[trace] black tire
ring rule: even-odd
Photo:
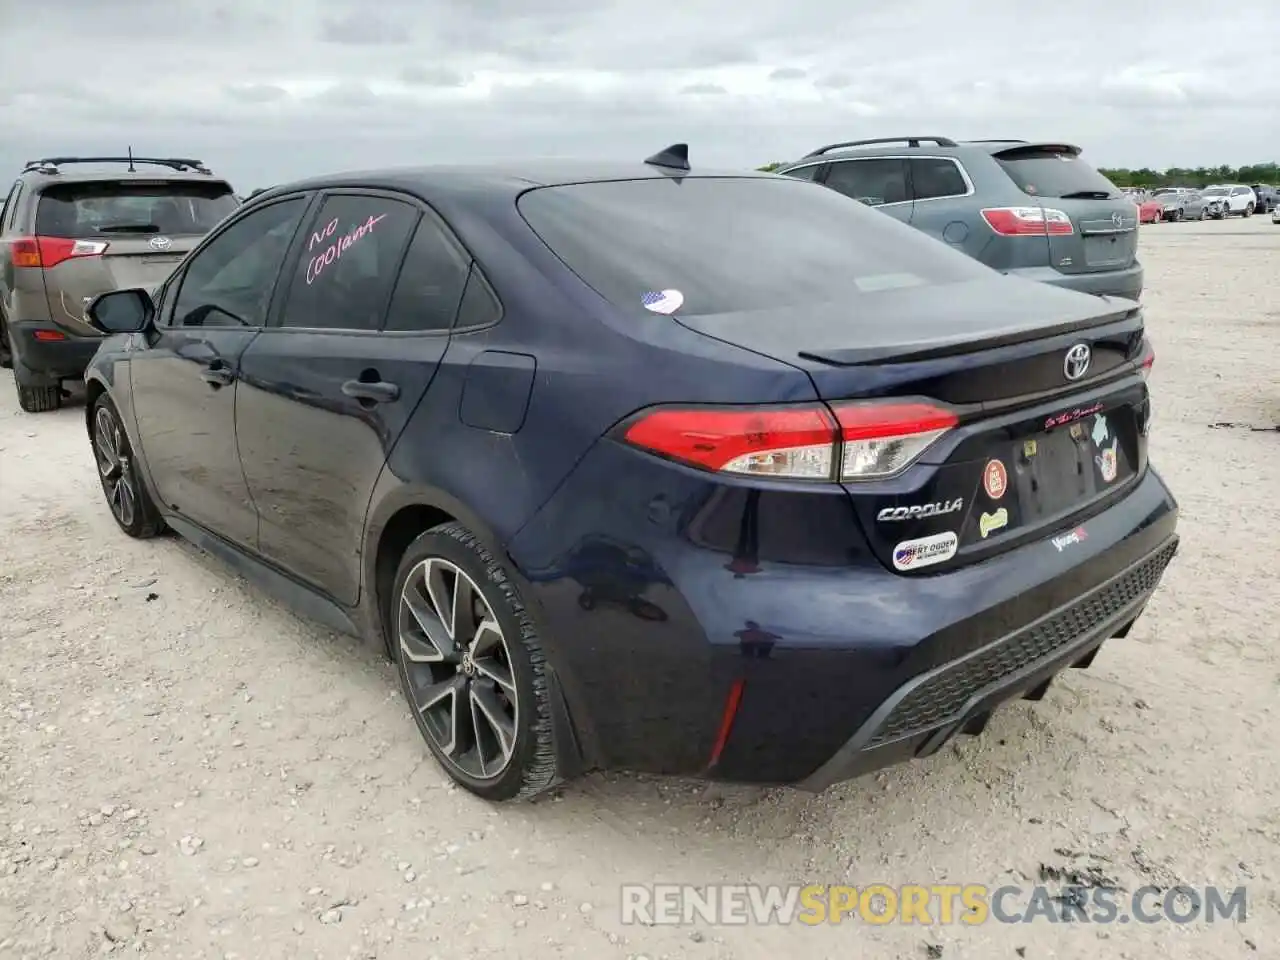
[[[1172,218],[1174,222],[1180,222],[1183,217],[1183,211],[1179,208],[1174,211]]]
[[[11,368],[13,364],[13,359],[9,342],[7,328],[4,320],[0,316],[0,368]]]
[[[474,534],[458,523],[451,522],[429,529],[413,541],[402,556],[384,613],[387,637],[410,711],[429,750],[451,779],[478,797],[491,801],[532,798],[557,783],[557,767],[545,656],[535,626],[516,585],[501,565]],[[461,572],[479,597],[483,613],[477,613],[475,597],[467,604],[468,616],[483,620],[490,616],[497,622],[507,679],[515,694],[514,703],[489,673],[477,671],[479,632],[473,632],[471,646],[458,642],[465,652],[454,657],[453,662],[416,660],[401,632],[422,623],[403,604],[411,573],[416,581],[425,567],[428,575],[433,567]],[[479,776],[463,767],[478,765],[485,772],[483,739],[497,745],[496,727],[486,724],[490,737],[481,736],[474,698],[478,693],[501,696],[503,706],[513,710],[511,746],[498,773]],[[438,720],[428,721],[429,704],[419,708],[421,698],[452,684],[448,742],[444,743]],[[465,697],[471,707],[471,738],[459,733],[456,701]],[[434,642],[415,640],[419,653]],[[434,709],[440,711],[443,701],[437,692]],[[414,599],[431,599],[419,589]],[[458,637],[456,624],[450,643]],[[437,618],[432,627],[443,627]]]
[[[60,385],[46,386],[29,386],[15,381],[20,409],[28,413],[39,413],[57,410],[62,406],[63,395]]]
[[[1254,212],[1254,206],[1252,203],[1248,203],[1243,213],[1243,217],[1248,218],[1252,216]]]
[[[126,430],[112,401],[104,394],[95,401],[91,414],[90,440],[100,480],[109,509],[118,525],[128,536],[138,539],[152,538],[164,530],[164,521],[139,475]]]

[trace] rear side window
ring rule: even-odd
[[[281,326],[326,329],[378,330],[410,235],[419,217],[419,210],[410,204],[382,197],[361,195],[332,195],[325,200],[309,227],[295,268],[281,320]]]
[[[1008,150],[994,156],[996,161],[1022,191],[1030,196],[1056,198],[1071,198],[1077,195],[1087,199],[1101,194],[1103,198],[1120,198],[1120,190],[1094,168],[1070,150],[1047,147],[1034,147]]]
[[[784,178],[665,178],[535,188],[520,197],[519,209],[536,233],[573,271],[610,302],[642,318],[650,310],[699,315],[771,309],[848,301],[851,322],[858,321],[858,296],[885,288],[958,282],[989,276],[989,268],[916,230],[829,191]]]
[[[405,257],[387,315],[385,329],[395,331],[442,331],[452,328],[468,277],[469,259],[431,217],[424,217],[419,225]]]
[[[238,207],[230,186],[224,182],[130,180],[126,181],[99,181],[59,184],[46,188],[40,196],[36,216],[36,233],[41,236],[82,239],[91,237],[118,234],[204,235]]]
[[[948,158],[911,158],[910,163],[914,199],[923,200],[966,195],[969,191],[968,184],[956,161]]]
[[[831,164],[824,183],[828,187],[865,204],[874,206],[903,202],[910,199],[906,177],[906,165],[903,160],[895,158],[870,158],[866,159],[838,161]]]

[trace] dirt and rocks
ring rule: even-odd
[[[1150,330],[1156,344],[1153,459],[1181,501],[1183,549],[1132,636],[1106,646],[1089,671],[1070,671],[1039,704],[1017,703],[999,713],[983,738],[965,740],[930,760],[839,786],[822,795],[621,776],[592,776],[537,804],[492,808],[449,786],[419,743],[389,667],[367,648],[301,620],[176,538],[134,543],[117,531],[97,487],[80,405],[37,417],[18,412],[8,372],[0,372],[0,957],[313,958],[692,958],[1114,958],[1207,960],[1280,956],[1280,751],[1276,744],[1280,680],[1280,432],[1280,400],[1280,228],[1257,219],[1143,228]],[[1248,887],[1246,922],[1140,923],[908,924],[634,926],[621,923],[619,885],[632,882],[1054,885],[1067,877],[1131,892],[1144,885]]]

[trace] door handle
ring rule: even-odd
[[[401,391],[395,383],[381,381],[348,380],[343,383],[341,387],[342,392],[345,396],[363,401],[370,401],[376,403],[396,401],[399,397]]]
[[[223,360],[215,360],[201,370],[201,378],[214,387],[218,387],[231,384],[236,379],[233,371]]]

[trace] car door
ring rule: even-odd
[[[962,165],[956,158],[941,156],[914,156],[908,159],[909,180],[913,202],[912,226],[972,256],[976,257],[988,241],[986,231],[978,229],[979,215],[975,204],[969,199],[974,193],[973,185]]]
[[[911,223],[914,205],[911,197],[905,159],[897,157],[866,157],[831,161],[823,177],[824,185],[883,212],[905,223]]]
[[[344,191],[327,194],[307,227],[297,260],[288,273],[288,289],[274,324],[251,343],[241,359],[242,376],[237,413],[237,434],[246,479],[261,519],[259,550],[268,560],[341,603],[354,604],[359,597],[361,544],[367,505],[390,450],[434,377],[467,283],[470,257],[438,218],[415,201],[394,194]]]
[[[235,430],[240,355],[263,327],[286,253],[306,210],[307,198],[295,195],[254,210],[219,229],[189,257],[162,289],[157,326],[146,346],[131,355],[130,376],[138,438],[153,485],[167,508],[231,542],[253,549],[257,546],[258,518],[240,465]]]

